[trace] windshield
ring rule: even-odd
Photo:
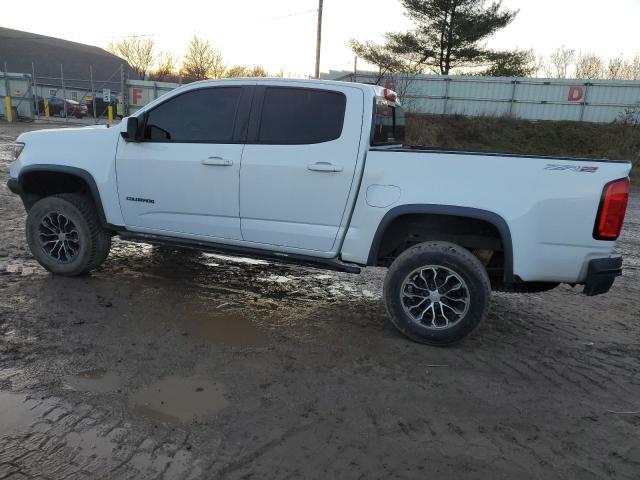
[[[403,144],[405,139],[405,119],[404,112],[401,107],[391,104],[384,100],[377,99],[375,105],[375,110],[373,122],[372,141],[372,145],[378,146],[383,145],[392,145]]]

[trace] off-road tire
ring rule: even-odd
[[[404,335],[417,342],[437,346],[448,346],[460,341],[476,330],[486,318],[489,308],[491,291],[489,278],[483,265],[471,252],[455,244],[447,242],[434,241],[418,244],[408,249],[396,258],[389,269],[384,282],[384,300],[393,325]],[[402,289],[406,279],[419,268],[434,265],[443,267],[454,273],[462,279],[468,292],[469,301],[466,313],[457,323],[445,328],[433,328],[418,322],[408,314],[403,304]]]
[[[32,253],[38,262],[46,269],[55,274],[65,276],[76,276],[84,274],[99,266],[107,258],[111,245],[111,233],[101,227],[94,203],[89,197],[79,194],[64,193],[42,198],[33,205],[28,214],[26,224],[26,235],[28,244]],[[44,250],[40,238],[40,226],[45,216],[52,213],[63,215],[74,224],[79,241],[79,247],[76,254],[70,261],[63,263],[54,258]]]

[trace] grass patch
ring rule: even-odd
[[[633,164],[632,176],[640,181],[640,125],[629,123],[617,123],[601,124],[582,122],[558,121],[533,121],[503,117],[469,117],[458,115],[428,115],[408,114],[407,119],[407,144],[466,150],[553,156],[563,156],[618,160],[630,160]]]

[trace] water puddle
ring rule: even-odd
[[[219,311],[211,312],[192,312],[186,313],[177,319],[180,323],[180,327],[184,330],[183,334],[189,335],[195,339],[203,340],[210,343],[216,343],[234,347],[262,346],[268,343],[267,332],[248,319],[236,313],[223,310],[233,305],[229,303],[223,303],[218,305]]]
[[[36,402],[32,400],[27,400],[25,395],[16,394],[7,392],[0,392],[0,435],[4,435],[14,433],[25,429],[39,418],[40,413],[36,406]]]
[[[113,372],[109,372],[103,369],[95,369],[81,372],[74,375],[65,376],[63,382],[66,387],[74,390],[83,391],[99,394],[113,392],[117,391],[123,383],[123,378]]]
[[[171,376],[163,379],[142,389],[129,397],[129,407],[132,413],[153,422],[171,424],[177,424],[202,420],[213,416],[229,404],[224,395],[225,391],[223,386],[201,378],[186,378],[175,376]]]

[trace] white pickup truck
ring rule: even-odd
[[[352,83],[273,79],[239,79],[191,83],[168,93],[111,128],[105,126],[38,131],[22,134],[17,140],[8,187],[21,197],[28,213],[25,233],[32,253],[44,268],[58,275],[81,275],[97,267],[107,258],[114,234],[129,240],[263,258],[355,273],[363,266],[389,266],[383,294],[393,324],[410,339],[438,346],[457,342],[476,329],[487,315],[491,290],[538,293],[562,283],[583,285],[587,296],[607,292],[621,271],[622,259],[611,254],[624,220],[629,188],[630,162],[451,151],[404,146],[404,116],[395,93],[377,86]]]

